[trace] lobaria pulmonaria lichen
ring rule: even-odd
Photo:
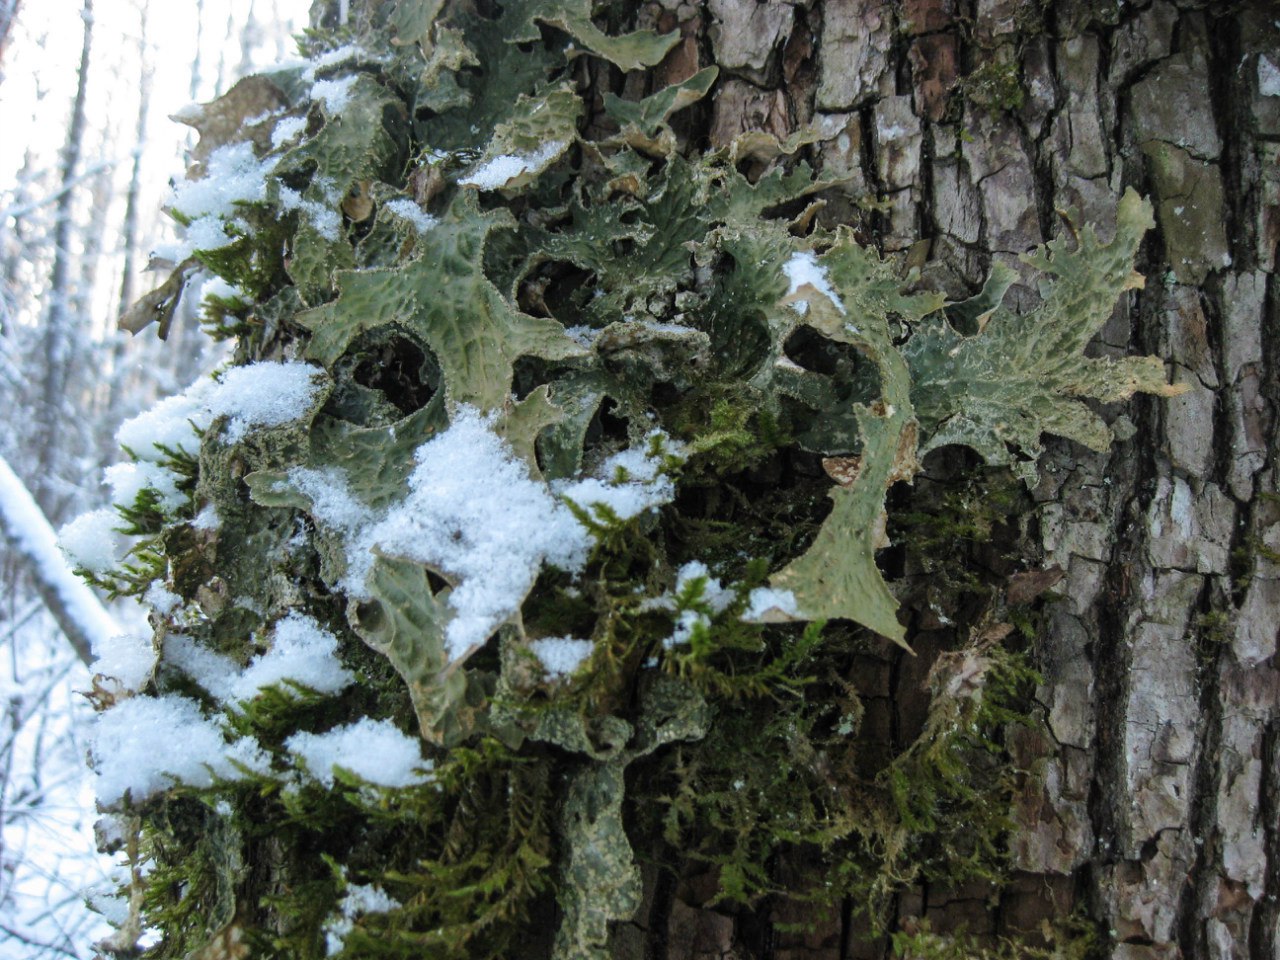
[[[124,558],[83,557],[97,583],[152,602],[154,666],[124,671],[103,660],[95,694],[107,711],[94,758],[129,861],[122,929],[107,947],[127,953],[143,928],[158,931],[145,956],[606,957],[639,929],[624,924],[690,871],[703,871],[724,910],[748,909],[769,895],[854,904],[876,930],[885,897],[909,882],[997,875],[1014,769],[1001,743],[1007,724],[1027,721],[1033,672],[990,628],[934,665],[929,715],[918,736],[894,745],[861,730],[866,704],[856,657],[908,639],[904,613],[876,558],[887,540],[886,493],[918,476],[926,452],[958,444],[1029,481],[1046,432],[1105,449],[1110,430],[1084,400],[1171,393],[1158,358],[1086,359],[1083,350],[1125,292],[1141,285],[1132,261],[1152,215],[1146,201],[1126,193],[1108,243],[1086,226],[1022,258],[1039,283],[1040,306],[1020,316],[1001,306],[1014,272],[1000,267],[974,299],[954,304],[822,214],[823,197],[846,187],[800,158],[817,129],[782,142],[756,132],[709,152],[679,135],[677,115],[716,88],[714,67],[643,98],[583,94],[662,60],[677,36],[612,29],[626,13],[594,19],[590,0],[470,2],[399,0],[368,5],[353,25],[304,37],[305,60],[250,79],[183,118],[199,129],[202,174],[175,190],[172,214],[187,227],[172,279],[125,318],[131,329],[169,320],[182,288],[203,292],[208,331],[237,341],[231,367],[121,431],[136,470],[117,498],[132,544]]]

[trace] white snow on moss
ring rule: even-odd
[[[91,673],[116,680],[123,690],[138,691],[150,677],[156,662],[156,652],[150,636],[137,633],[117,633],[105,638],[102,642],[95,643],[93,651],[96,658],[90,668]]]
[[[529,172],[536,173],[542,170],[566,149],[567,145],[566,141],[550,141],[532,153],[516,155],[501,155],[493,158],[482,165],[465,178],[459,181],[459,185],[475,187],[480,190],[493,190],[502,188],[518,177]]]
[[[788,296],[797,293],[801,287],[810,286],[829,300],[843,316],[847,311],[831,285],[825,267],[818,263],[816,254],[812,251],[801,251],[793,254],[783,267],[783,271],[789,282]],[[792,304],[801,315],[807,312],[808,304],[806,300],[797,300]]]
[[[398,198],[384,202],[383,207],[389,212],[413,225],[419,234],[424,234],[433,228],[438,222],[436,218],[428,214],[413,200],[405,198]]]
[[[690,561],[682,566],[677,573],[675,592],[677,597],[684,593],[695,581],[702,580],[702,587],[700,601],[710,607],[714,613],[723,612],[734,600],[734,590],[724,587],[719,579],[712,577],[706,564],[700,561]]]
[[[177,488],[178,476],[171,470],[159,464],[145,460],[140,462],[123,462],[110,465],[104,471],[104,481],[112,490],[111,502],[117,506],[132,507],[143,490],[150,490],[156,495],[160,508],[170,513],[184,504],[188,497]]]
[[[201,297],[206,299],[215,297],[225,301],[234,301],[245,302],[246,294],[240,288],[219,276],[213,276],[204,281],[200,288]]]
[[[674,593],[678,611],[673,632],[663,643],[668,648],[689,643],[696,629],[710,627],[713,615],[721,613],[733,602],[735,595],[733,590],[724,586],[719,579],[712,577],[706,565],[700,561],[692,561],[683,565],[678,572]],[[694,603],[685,606],[688,602],[685,598],[697,581],[701,581],[701,588]]]
[[[312,86],[311,95],[312,99],[323,103],[326,113],[332,116],[338,114],[349,104],[351,97],[351,91],[357,79],[357,75],[351,75],[340,79],[316,81]]]
[[[191,221],[186,229],[184,239],[162,251],[165,257],[176,262],[184,260],[197,250],[216,250],[226,246],[235,239],[224,223],[234,219],[238,204],[262,202],[266,199],[266,178],[275,165],[273,160],[258,161],[252,143],[241,142],[221,147],[211,153],[204,163],[205,175],[197,180],[181,180],[175,184],[168,205]]]
[[[321,388],[320,380],[324,375],[320,368],[298,361],[277,362],[265,361],[244,366],[231,367],[223,372],[215,389],[210,392],[206,400],[206,409],[214,416],[225,416],[229,418],[225,436],[232,443],[243,438],[250,427],[270,427],[279,426],[299,418],[312,406]]]
[[[98,716],[92,746],[93,765],[97,775],[97,797],[102,805],[113,805],[129,793],[135,803],[177,783],[199,788],[211,786],[216,778],[235,780],[245,776],[236,766],[237,762],[261,774],[268,770],[268,760],[255,742],[244,738],[228,743],[221,725],[203,715],[196,702],[173,694],[160,697],[135,697],[122,701]]]
[[[390,720],[376,720],[366,717],[349,725],[341,726],[322,734],[298,732],[285,740],[285,747],[304,761],[310,776],[327,786],[334,785],[334,767],[340,767],[371,783],[392,788],[408,787],[428,780],[431,762],[422,758],[418,741],[404,734]]]
[[[122,521],[117,512],[110,508],[102,508],[82,514],[62,526],[57,535],[57,545],[72,564],[91,573],[100,574],[111,570],[119,560],[118,545],[119,536],[114,530]]]
[[[326,938],[326,955],[331,956],[341,951],[354,927],[355,920],[361,916],[373,913],[385,913],[399,908],[401,904],[376,886],[349,884],[337,912],[325,921],[324,927]]]
[[[684,447],[670,440],[660,430],[650,434],[645,445],[628,448],[609,457],[596,472],[599,476],[555,484],[554,488],[558,494],[588,511],[597,506],[607,507],[622,520],[630,519],[649,509],[668,503],[674,497],[674,481],[662,472],[664,456],[683,458]]]
[[[553,678],[560,678],[574,673],[578,668],[590,655],[594,646],[590,640],[567,638],[545,638],[530,642],[529,647],[538,659],[546,673]]]
[[[270,650],[253,659],[243,670],[231,659],[215,652],[187,636],[171,635],[165,643],[165,662],[181,670],[224,705],[234,708],[243,701],[250,700],[271,685],[295,683],[323,694],[335,694],[354,682],[354,675],[342,665],[338,655],[339,639],[305,614],[293,612],[277,622],[273,630]]]
[[[199,431],[206,429],[213,417],[206,404],[207,396],[218,387],[213,380],[203,377],[181,394],[161,400],[149,410],[123,423],[115,434],[116,442],[138,459],[156,461],[165,458],[164,448],[194,456],[199,450]]]

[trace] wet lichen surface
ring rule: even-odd
[[[1152,209],[1132,191],[1121,200],[1110,241],[1082,224],[1024,258],[1041,275],[1041,305],[1020,316],[1001,305],[1014,277],[999,269],[973,298],[955,304],[920,284],[918,272],[819,216],[825,198],[848,184],[800,159],[816,127],[788,139],[747,132],[725,150],[700,152],[675,134],[676,118],[717,83],[714,67],[640,100],[590,96],[587,65],[620,73],[656,64],[677,40],[592,14],[586,0],[484,6],[399,0],[346,27],[305,37],[306,62],[242,82],[195,118],[209,175],[244,181],[234,195],[176,212],[192,228],[177,284],[202,271],[225,282],[204,304],[210,333],[237,339],[236,362],[305,364],[310,388],[279,423],[242,404],[205,402],[198,447],[129,452],[170,472],[180,495],[167,502],[148,486],[128,508],[132,554],[96,579],[118,592],[144,594],[158,581],[177,600],[153,612],[159,663],[133,698],[186,697],[251,759],[157,790],[127,792],[116,804],[134,873],[120,949],[145,925],[161,932],[145,956],[601,957],[660,951],[676,885],[699,882],[705,902],[744,916],[780,898],[854,914],[868,937],[890,928],[890,895],[912,884],[1002,880],[1011,800],[1030,771],[1010,746],[1010,731],[1040,723],[1027,647],[1049,579],[1018,579],[1019,516],[1045,432],[1103,450],[1111,432],[1084,400],[1172,393],[1158,358],[1088,359],[1083,349],[1139,278],[1132,266]],[[236,698],[217,695],[205,653],[260,671],[293,612],[337,643],[335,657],[353,681],[327,692],[287,675]],[[323,767],[299,745],[372,717],[421,744],[420,775],[392,785],[345,757]],[[886,710],[884,670],[921,670],[919,708]],[[937,957],[969,948],[923,930],[899,932],[898,952]],[[932,623],[963,639],[945,651],[909,631]],[[105,707],[132,697],[104,677],[96,692]],[[1062,929],[1060,956],[1088,942],[1088,931]],[[169,295],[151,298],[133,322],[163,316]]]

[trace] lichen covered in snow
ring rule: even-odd
[[[299,419],[316,400],[324,373],[318,367],[295,361],[282,362],[265,361],[231,368],[223,372],[215,389],[209,392],[205,406],[211,415],[229,417],[225,438],[232,442],[242,440],[250,427],[274,427]]]
[[[800,251],[793,254],[783,267],[783,271],[789,282],[788,296],[796,294],[802,287],[809,286],[827,298],[841,314],[846,314],[846,309],[831,284],[825,268],[818,262],[816,254],[812,251]],[[807,312],[808,303],[805,299],[792,301],[796,310],[803,315]]]
[[[562,141],[554,141],[545,144],[537,150],[528,154],[513,155],[509,154],[497,156],[487,161],[465,178],[458,181],[460,186],[469,186],[486,191],[504,188],[518,177],[530,172],[535,173],[540,171],[566,149],[567,144]]]
[[[357,79],[356,74],[338,79],[316,81],[312,87],[311,93],[312,99],[323,103],[326,113],[332,116],[338,114],[351,102],[351,91]]]
[[[482,643],[518,609],[545,563],[573,573],[583,568],[594,539],[546,484],[535,480],[476,409],[460,405],[449,428],[417,449],[405,499],[386,511],[372,511],[351,494],[344,475],[335,468],[293,468],[288,483],[312,500],[312,514],[324,525],[344,535],[348,570],[341,586],[352,596],[367,597],[366,579],[377,552],[422,562],[456,582],[448,602],[454,613],[445,631],[449,657],[454,660]],[[590,478],[557,486],[553,491],[585,508],[605,504],[622,520],[670,500],[674,487],[661,471],[663,455],[671,455],[675,445],[651,439],[660,456],[649,456],[649,447],[622,451],[607,460],[602,469],[605,478]]]
[[[397,198],[383,202],[383,208],[394,215],[410,223],[421,234],[425,233],[432,229],[438,222],[436,218],[428,214],[413,200],[406,198]]]

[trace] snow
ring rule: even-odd
[[[303,198],[299,192],[282,185],[279,189],[279,200],[281,208],[286,211],[298,210],[303,214],[309,224],[328,242],[336,242],[341,238],[342,219],[336,210],[317,201]]]
[[[218,275],[208,278],[202,285],[200,291],[202,299],[215,297],[227,301],[237,301],[244,302],[247,298],[243,290]]]
[[[351,96],[351,90],[357,79],[357,75],[352,75],[334,80],[321,80],[314,83],[311,92],[312,99],[323,103],[326,111],[330,116],[337,115],[349,104]]]
[[[554,678],[559,678],[572,674],[591,653],[594,646],[590,640],[567,638],[546,638],[530,642],[529,647],[541,663],[547,674]]]
[[[274,625],[271,649],[250,662],[243,670],[232,660],[205,647],[188,637],[171,634],[165,644],[165,660],[185,673],[223,704],[233,708],[240,703],[252,699],[269,686],[292,682],[324,694],[335,694],[354,682],[354,675],[343,666],[338,656],[339,639],[305,614],[292,612]]]
[[[400,903],[375,886],[351,884],[347,887],[346,892],[339,906],[339,912],[327,920],[324,926],[326,937],[326,954],[331,956],[341,951],[345,944],[345,938],[354,930],[354,921],[358,916],[373,913],[385,913],[400,907]]]
[[[171,470],[154,462],[143,461],[139,463],[123,462],[110,465],[104,471],[104,481],[112,490],[111,503],[121,507],[132,507],[143,490],[153,491],[157,496],[161,510],[171,512],[182,506],[188,498],[177,487],[178,476]]]
[[[565,333],[578,344],[583,347],[588,349],[592,347],[602,331],[599,329],[583,325],[578,325],[565,328]]]
[[[208,427],[212,417],[205,402],[207,395],[216,389],[216,382],[203,377],[181,394],[162,400],[149,410],[123,423],[115,434],[116,442],[138,459],[155,461],[166,457],[161,447],[194,456],[199,450],[199,431]]]
[[[273,149],[278,149],[291,142],[304,132],[307,125],[306,117],[286,117],[278,120],[272,130],[271,141]]]
[[[816,254],[812,251],[801,251],[793,254],[783,267],[783,271],[789,282],[788,296],[795,294],[804,286],[809,286],[826,297],[842,315],[846,313],[846,309],[831,285],[825,267],[818,263]],[[807,311],[808,303],[802,299],[794,302],[795,309],[803,315]]]
[[[472,186],[482,190],[492,190],[505,187],[509,182],[527,172],[538,172],[568,147],[566,141],[550,141],[531,154],[511,155],[500,155],[489,160],[466,178],[458,181],[460,186]]]
[[[93,650],[96,658],[90,669],[91,673],[115,679],[124,690],[138,691],[150,677],[156,661],[156,653],[149,635],[141,635],[137,633],[117,633],[95,644]]]
[[[374,512],[351,494],[344,474],[335,468],[293,468],[287,483],[312,501],[312,514],[321,524],[342,534],[346,542],[347,571],[341,585],[350,596],[369,597],[366,580],[377,551],[428,565],[456,583],[448,602],[454,614],[446,628],[447,654],[455,660],[485,642],[496,628],[518,610],[544,563],[571,572],[580,571],[591,549],[592,537],[554,493],[583,505],[608,504],[624,519],[671,499],[675,485],[661,473],[660,457],[648,457],[648,447],[628,449],[608,459],[602,469],[607,479],[589,478],[551,488],[531,478],[527,467],[490,428],[489,421],[471,406],[459,405],[449,428],[417,449],[405,499],[386,511]],[[651,439],[662,454],[671,454],[679,448],[661,436]]]
[[[57,538],[44,515],[21,480],[12,470],[4,459],[0,458],[0,524],[11,547],[29,559],[37,572],[39,581],[58,596],[66,612],[75,622],[92,646],[96,646],[122,630],[87,585],[74,576],[59,550]]]
[[[144,601],[149,604],[161,615],[169,615],[181,602],[181,598],[176,594],[168,590],[161,581],[157,580],[149,586],[144,596]]]
[[[670,502],[674,495],[674,482],[662,472],[662,454],[683,457],[684,446],[669,440],[660,430],[649,434],[646,445],[626,449],[609,457],[597,472],[600,476],[559,483],[554,488],[559,495],[588,510],[598,505],[608,507],[622,520],[628,520],[647,510]],[[655,446],[657,456],[649,456]]]
[[[211,503],[204,506],[190,522],[193,529],[204,531],[217,531],[221,525],[221,519],[215,506]]]
[[[346,44],[321,54],[308,61],[301,61],[307,65],[302,75],[305,82],[314,82],[317,74],[321,70],[337,65],[361,55],[361,48],[355,44]],[[297,65],[296,61],[291,65]]]
[[[394,215],[407,221],[414,226],[419,234],[424,234],[434,227],[438,222],[436,218],[428,214],[413,200],[405,198],[398,198],[384,202],[383,207]]]
[[[222,727],[202,714],[196,702],[173,694],[159,697],[132,697],[98,715],[91,754],[97,775],[97,797],[101,804],[110,806],[129,794],[135,803],[179,782],[195,788],[212,786],[215,778],[234,780],[245,776],[235,765],[235,761],[260,774],[268,770],[268,760],[254,741],[245,738],[227,744]]]
[[[1259,55],[1257,67],[1258,74],[1259,92],[1262,96],[1280,96],[1280,68],[1265,55]]]
[[[221,147],[211,153],[205,162],[205,176],[196,180],[181,180],[174,185],[169,206],[192,221],[187,228],[185,239],[164,252],[168,258],[177,262],[184,260],[197,250],[214,250],[225,246],[234,240],[222,223],[234,217],[237,204],[263,202],[266,197],[266,179],[275,164],[272,160],[258,161],[252,143],[241,142]]]
[[[324,376],[320,368],[296,361],[265,361],[244,366],[231,367],[223,372],[217,386],[206,399],[206,409],[214,416],[226,416],[231,418],[226,430],[227,440],[234,443],[242,439],[250,427],[264,426],[269,427],[279,426],[299,418],[312,406],[321,387],[315,378]]]
[[[701,579],[703,582],[700,600],[717,613],[723,612],[734,600],[735,594],[733,590],[725,588],[719,580],[711,576],[707,565],[700,561],[692,561],[683,565],[677,573],[675,592],[678,597],[695,581]]]
[[[748,606],[741,618],[746,621],[768,621],[777,615],[770,612],[775,610],[787,617],[799,619],[800,615],[797,601],[792,591],[762,587],[751,590],[748,600]]]
[[[91,573],[100,574],[111,570],[119,560],[116,550],[118,536],[114,528],[122,521],[113,508],[101,508],[80,515],[62,526],[57,533],[56,544],[71,563]]]
[[[430,775],[419,771],[431,769],[431,762],[422,758],[418,741],[404,734],[390,720],[377,720],[367,717],[348,725],[341,726],[322,734],[302,732],[289,736],[284,747],[304,761],[311,776],[326,786],[334,784],[333,770],[336,765],[371,783],[390,788],[408,787],[427,781]]]

